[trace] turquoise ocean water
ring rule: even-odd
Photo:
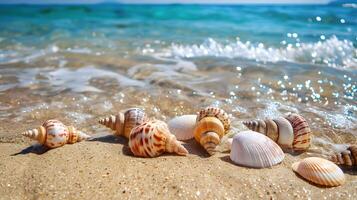
[[[237,119],[264,118],[290,111],[302,113],[310,120],[323,140],[315,140],[316,145],[331,143],[347,143],[352,140],[356,141],[357,117],[356,87],[357,75],[357,9],[351,4],[320,5],[260,6],[176,5],[136,5],[101,4],[97,5],[0,5],[0,118],[10,120],[20,120],[53,116],[48,110],[60,111],[71,119],[86,123],[87,119],[127,106],[142,105],[153,113],[162,113],[165,118],[186,112],[192,112],[205,105],[218,105],[226,109]],[[336,139],[336,134],[353,136]],[[323,131],[337,133],[326,135]]]

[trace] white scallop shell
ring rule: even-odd
[[[196,123],[196,115],[182,115],[184,116],[179,116],[172,119],[168,122],[168,126],[171,133],[175,135],[178,140],[188,140],[193,138],[194,136],[194,131]]]
[[[237,134],[233,137],[233,141],[232,143],[230,157],[233,162],[239,165],[250,167],[259,168],[270,167],[279,163],[283,160],[285,156],[282,150],[276,143],[266,136],[256,132],[252,131],[244,131]]]
[[[343,171],[335,164],[325,159],[317,157],[310,157],[302,160],[298,162],[295,162],[292,166],[293,171],[294,171],[304,178],[316,184],[322,185],[325,186],[337,186],[342,185],[345,181],[345,177]]]

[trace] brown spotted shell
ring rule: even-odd
[[[115,135],[122,135],[126,137],[127,138],[129,138],[130,133],[133,128],[148,120],[147,116],[143,110],[139,108],[130,108],[124,112],[120,112],[120,113],[116,115],[112,115],[103,119],[99,120],[99,123],[115,131]]]
[[[184,155],[188,154],[187,150],[178,142],[174,135],[170,133],[168,128],[165,122],[158,120],[151,120],[153,121],[148,121],[141,124],[132,129],[129,138],[129,146],[132,152],[135,156],[144,157],[156,157],[164,153],[164,152],[175,153],[179,155]]]
[[[22,135],[23,135],[39,142],[39,143],[44,145],[50,148],[54,148],[62,146],[68,143],[71,144],[90,138],[91,137],[87,135],[71,126],[66,126],[61,122],[58,120],[53,119],[51,120],[47,120],[43,125],[36,129],[29,130],[22,133]]]

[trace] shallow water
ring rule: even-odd
[[[166,120],[176,115],[196,113],[202,107],[210,105],[218,106],[231,113],[234,125],[238,130],[243,129],[241,121],[249,119],[273,117],[289,112],[300,112],[310,123],[314,133],[312,152],[328,152],[357,141],[357,105],[356,101],[357,61],[357,12],[356,8],[337,5],[323,6],[197,6],[129,6],[108,4],[87,6],[0,6],[0,116],[4,135],[13,134],[26,129],[29,124],[38,125],[48,118],[58,118],[73,124],[91,134],[97,134],[109,131],[97,124],[97,119],[129,107],[142,106],[150,116]],[[3,141],[11,137],[1,136]]]

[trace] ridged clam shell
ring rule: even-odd
[[[256,168],[261,168],[270,167],[279,163],[282,162],[285,156],[282,150],[276,143],[266,136],[256,132],[252,131],[244,131],[236,134],[233,138],[231,149],[230,157],[233,162],[239,165]]]
[[[293,164],[292,167],[293,171],[297,173],[305,179],[319,185],[328,186],[338,186],[344,184],[345,180],[345,177],[343,171],[335,164],[325,159],[316,157],[310,157],[302,160]]]
[[[165,122],[157,120],[153,120],[151,121],[147,121],[140,125],[135,127],[131,132],[129,138],[129,146],[132,152],[135,156],[144,157],[156,157],[166,152],[172,152],[180,155],[184,155],[188,154],[187,150],[178,142],[174,135],[170,133],[168,128]]]
[[[230,128],[230,119],[227,113],[223,110],[219,108],[213,107],[208,107],[204,109],[203,109],[198,113],[197,118],[197,122],[206,117],[215,117],[219,119],[222,123],[224,127],[225,132],[227,132]]]
[[[178,140],[188,140],[193,138],[194,136],[194,131],[196,123],[196,120],[197,116],[195,115],[184,115],[182,116],[178,116],[172,119],[168,122],[168,126],[171,133],[175,135]]]
[[[58,120],[50,119],[52,120],[47,120],[43,125],[36,129],[29,130],[22,133],[22,135],[38,141],[39,143],[44,145],[50,148],[54,148],[62,146],[68,143],[71,144],[90,138],[91,137],[87,135],[71,126],[66,126],[61,122]]]

